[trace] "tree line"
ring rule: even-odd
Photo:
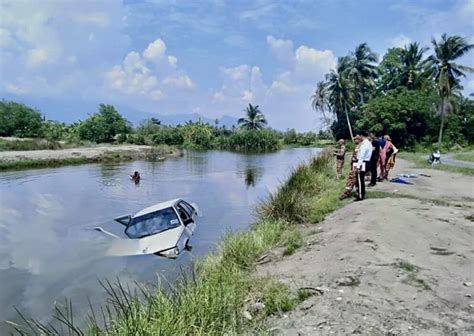
[[[469,44],[464,37],[443,35],[438,39],[432,39],[432,49],[422,46],[417,42],[410,43],[403,48],[389,48],[379,63],[378,56],[371,50],[367,43],[362,43],[347,55],[338,58],[337,66],[328,73],[323,81],[318,82],[312,98],[312,108],[321,112],[328,128],[336,138],[349,138],[354,136],[354,129],[371,131],[378,134],[390,134],[395,141],[402,146],[407,147],[420,143],[429,144],[436,142],[440,146],[445,139],[446,145],[474,143],[474,103],[472,99],[463,96],[460,80],[474,69],[458,63],[457,60],[474,48],[474,44]]]
[[[216,149],[240,151],[269,151],[279,149],[282,145],[301,146],[307,146],[315,144],[318,140],[328,138],[328,134],[324,132],[317,134],[313,132],[299,133],[293,129],[282,132],[274,130],[268,127],[266,119],[258,105],[249,104],[244,111],[246,115],[238,120],[238,125],[230,128],[219,126],[217,121],[214,126],[200,121],[189,121],[181,125],[174,126],[164,125],[157,118],[150,118],[142,121],[136,128],[116,110],[114,106],[101,103],[97,112],[90,115],[87,119],[69,124],[48,120],[37,110],[20,103],[8,101],[0,101],[0,136],[11,137],[19,137],[42,138],[47,139],[49,143],[41,143],[41,148],[22,142],[14,145],[42,149],[61,148],[57,141],[65,141],[73,145],[81,145],[85,142],[100,143],[128,143],[142,145],[156,145],[163,144],[177,146],[192,149]]]

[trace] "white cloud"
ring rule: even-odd
[[[160,39],[159,38],[154,41],[154,42],[150,43],[143,53],[143,57],[148,60],[153,61],[157,61],[162,59],[166,51],[166,46],[164,42]]]
[[[52,57],[46,49],[40,48],[36,48],[28,51],[27,56],[26,65],[29,67],[35,67],[39,66],[44,63],[50,62],[52,61],[51,57]]]
[[[241,98],[244,102],[248,103],[252,103],[254,99],[254,96],[252,91],[248,90],[244,90],[243,94]]]
[[[271,50],[277,57],[278,58],[283,61],[291,61],[291,60],[293,56],[293,42],[290,40],[277,39],[269,34],[266,39],[267,43],[270,47]]]
[[[163,84],[178,88],[187,89],[192,89],[196,86],[195,85],[189,76],[185,75],[180,75],[176,76],[170,76],[166,77],[163,81]]]
[[[73,13],[73,20],[74,20],[80,23],[85,23],[95,25],[101,27],[107,26],[109,24],[110,20],[109,16],[106,13],[102,12],[94,12],[84,13],[80,11]]]
[[[169,65],[172,65],[170,66],[175,67],[177,65],[178,59],[174,56],[168,56],[167,60],[168,60]]]
[[[325,73],[332,69],[336,67],[336,58],[332,51],[328,50],[319,50],[302,45],[296,50],[295,55],[295,64],[296,70],[302,73],[310,74],[312,75]]]
[[[177,63],[177,58],[171,55],[166,55],[166,44],[159,38],[147,45],[147,48],[141,53],[134,51],[129,52],[120,65],[116,65],[104,73],[105,86],[113,91],[143,98],[147,98],[154,101],[160,100],[167,96],[166,90],[171,89],[193,89],[195,85],[191,78],[176,67]],[[163,76],[161,80],[159,73]]]
[[[393,47],[404,48],[404,47],[412,42],[412,40],[408,37],[402,34],[400,34],[391,40],[391,44]]]

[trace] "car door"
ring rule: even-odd
[[[180,201],[180,202],[176,204],[176,210],[185,228],[181,237],[178,243],[178,249],[180,252],[185,248],[188,241],[191,237],[194,231],[195,225],[195,220],[193,217],[193,211],[182,202],[184,201]]]

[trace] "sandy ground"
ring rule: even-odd
[[[394,173],[424,173],[432,176],[410,179],[415,185],[404,185],[389,183],[380,184],[374,189],[391,193],[394,197],[379,199],[369,198],[362,202],[351,203],[330,215],[321,225],[302,228],[307,237],[305,246],[289,257],[281,257],[283,247],[270,251],[273,261],[259,266],[258,273],[269,275],[287,284],[292,288],[311,287],[314,294],[297,306],[294,311],[269,318],[268,323],[273,333],[283,335],[474,335],[474,329],[474,239],[474,177],[440,171],[415,169],[400,159]],[[404,194],[418,199],[402,198]]]
[[[139,152],[143,150],[152,148],[151,146],[129,145],[101,145],[96,147],[86,147],[52,150],[42,150],[20,151],[0,151],[0,161],[36,160],[59,159],[58,160],[76,157],[80,157],[95,158],[100,156],[107,152],[127,152],[131,153],[135,152]]]

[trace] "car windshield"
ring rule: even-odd
[[[131,220],[125,231],[126,235],[130,238],[141,238],[147,236],[156,234],[164,231],[170,229],[175,228],[180,226],[179,220],[173,208],[169,207],[169,208],[162,209],[148,214],[133,218]]]

